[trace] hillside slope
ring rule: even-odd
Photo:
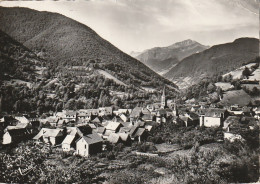
[[[25,8],[8,8],[0,7],[0,28],[7,33],[30,49],[43,50],[47,53],[47,59],[51,61],[55,68],[66,66],[83,66],[94,60],[95,68],[107,69],[108,68],[117,74],[118,79],[126,83],[138,86],[143,85],[150,85],[160,87],[165,83],[174,86],[170,81],[166,80],[151,70],[139,61],[124,53],[107,41],[102,38],[89,27],[57,13],[41,12]]]
[[[37,75],[35,72],[36,65],[44,61],[43,60],[37,57],[35,53],[34,53],[23,45],[10,37],[10,36],[0,30],[0,81],[15,79],[19,79],[23,80],[32,81],[35,76]]]
[[[201,44],[195,41],[191,40],[185,40],[181,42],[178,42],[167,47],[157,47],[150,49],[146,50],[137,56],[134,57],[136,58],[152,69],[158,73],[162,73],[165,70],[169,68],[173,65],[175,65],[184,58],[198,52],[200,52],[208,48],[208,47]]]
[[[229,72],[236,68],[240,67],[242,64],[247,62],[253,59],[259,55],[259,40],[254,38],[239,38],[233,42],[214,46],[204,51],[190,56],[184,59],[168,72],[163,76],[168,79],[176,82],[183,87],[199,82],[203,78],[208,77]]]

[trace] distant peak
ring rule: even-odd
[[[177,42],[169,46],[169,48],[176,48],[183,47],[195,44],[199,44],[199,43],[193,40],[189,39],[179,42]]]

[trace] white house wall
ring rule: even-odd
[[[12,141],[12,139],[9,133],[7,131],[3,136],[3,144],[10,144]]]
[[[89,147],[85,140],[82,138],[77,142],[76,147],[76,153],[79,155],[84,156],[88,156],[89,154]]]

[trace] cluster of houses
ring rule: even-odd
[[[246,124],[248,128],[253,128],[259,120],[260,108],[243,107],[233,106],[227,109],[202,106],[177,106],[174,102],[166,100],[164,90],[159,103],[150,104],[145,107],[136,107],[133,109],[118,109],[116,110],[111,107],[104,107],[96,109],[81,109],[76,111],[68,110],[64,110],[61,112],[54,113],[45,118],[40,118],[34,115],[30,115],[10,117],[3,117],[0,121],[2,127],[4,131],[3,136],[3,144],[9,144],[13,142],[27,138],[31,138],[36,141],[40,141],[53,146],[60,146],[64,152],[72,151],[81,156],[86,156],[100,152],[104,149],[104,142],[108,142],[112,144],[122,143],[129,146],[133,141],[144,141],[148,136],[150,131],[157,125],[164,123],[174,123],[183,126],[188,126],[223,127],[225,137],[231,141],[243,138],[235,133],[235,128],[237,124]]]

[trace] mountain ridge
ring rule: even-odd
[[[163,76],[170,80],[175,81],[187,80],[187,83],[194,84],[204,77],[211,77],[214,75],[231,71],[231,70],[240,66],[244,63],[249,61],[260,55],[259,54],[259,39],[253,38],[243,37],[245,38],[239,38],[229,43],[222,44],[216,45],[199,53],[194,54],[185,58]]]
[[[159,73],[165,73],[165,71],[173,65],[175,65],[184,58],[198,52],[205,50],[209,46],[205,46],[197,42],[190,39],[188,39],[183,41],[175,43],[165,47],[156,47],[149,49],[147,49],[137,56],[135,57],[156,72]]]
[[[42,12],[26,8],[8,8],[0,7],[0,21],[1,29],[8,34],[31,49],[42,50],[44,49],[47,54],[47,59],[51,61],[55,65],[59,66],[68,65],[81,65],[92,60],[96,60],[96,63],[104,68],[109,64],[119,65],[123,73],[121,74],[122,78],[129,78],[136,82],[137,85],[149,85],[149,81],[153,80],[162,84],[166,83],[170,85],[176,86],[166,79],[163,78],[148,68],[141,62],[123,52],[107,41],[102,38],[93,30],[89,27],[76,21],[57,13],[52,13],[44,11]],[[115,72],[119,72],[115,68]]]

